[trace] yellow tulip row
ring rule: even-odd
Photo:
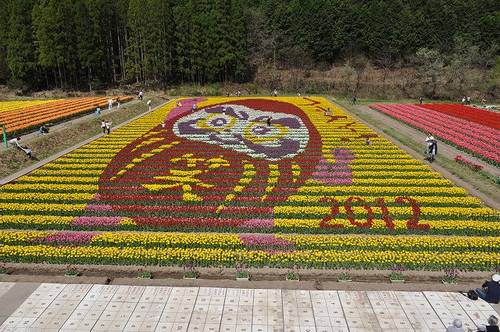
[[[399,179],[383,179],[377,178],[373,179],[367,178],[355,178],[353,182],[354,186],[371,185],[384,185],[380,187],[395,186],[422,186],[443,187],[441,186],[449,187],[454,186],[448,179],[405,179],[407,178]],[[63,177],[57,176],[29,175],[31,176],[25,176],[18,180],[19,183],[33,182],[36,183],[95,183],[99,182],[99,176],[80,176],[76,177],[68,176]],[[317,182],[310,181],[308,183],[317,185]]]
[[[419,204],[423,205],[430,204],[456,204],[462,206],[469,206],[478,205],[482,204],[478,198],[474,197],[454,197],[432,196],[412,196],[412,198],[419,202]],[[287,201],[290,202],[317,203],[321,201],[324,196],[306,195],[291,195]],[[372,204],[378,199],[384,199],[385,202],[391,202],[394,200],[394,196],[389,196],[386,195],[382,196],[363,196],[363,199],[368,203]],[[335,199],[340,202],[344,202],[344,201],[353,196],[347,195],[335,195]]]
[[[420,268],[439,269],[445,267],[457,267],[480,270],[491,269],[500,264],[500,257],[499,253],[477,252],[453,252],[420,251],[416,252],[400,250],[396,251],[358,250],[341,251],[335,250],[301,250],[286,252],[251,251],[243,249],[230,250],[218,248],[179,248],[149,249],[138,247],[111,247],[91,246],[69,247],[54,247],[43,245],[24,246],[12,245],[0,245],[0,259],[30,262],[80,263],[127,264],[180,264],[190,262],[195,262],[202,265],[233,265],[237,263],[243,263],[254,266],[271,266],[286,267],[295,266],[328,268],[333,267],[349,267],[353,266],[374,267],[387,267],[394,264],[403,265],[409,268]]]
[[[431,215],[448,216],[452,217],[457,216],[471,218],[484,216],[493,217],[497,217],[500,221],[500,211],[490,208],[486,208],[474,207],[470,208],[466,207],[432,207],[422,206],[420,209],[421,214],[425,216]],[[279,205],[274,207],[274,213],[279,215],[298,214],[316,215],[320,217],[330,214],[331,208],[328,206],[291,206]],[[406,207],[394,206],[389,208],[394,215],[408,214],[412,209],[410,206]],[[366,215],[367,211],[361,207],[355,207],[357,214],[362,214]],[[376,207],[371,207],[374,212],[378,212],[380,208]]]
[[[421,219],[417,224],[428,225],[430,230],[441,231],[478,231],[487,232],[493,234],[500,232],[500,223],[496,222],[481,221],[475,220],[435,220]],[[308,228],[312,229],[320,227],[322,219],[306,218],[276,218],[274,221],[274,226],[280,228]],[[349,222],[351,221],[344,218],[335,218],[327,224],[338,224],[345,228],[357,228]],[[386,230],[387,228],[385,221],[381,219],[374,218],[371,229],[380,230]],[[393,221],[395,230],[407,230],[407,220],[395,219]],[[367,220],[357,220],[363,222]]]
[[[422,219],[417,224],[429,225],[429,230],[437,233],[446,232],[457,233],[455,232],[498,234],[500,233],[500,223],[476,220],[473,219],[467,220],[460,219],[456,220],[434,220]],[[51,215],[25,215],[13,214],[11,215],[0,215],[0,227],[20,227],[24,228],[30,226],[44,228],[69,228],[75,217],[71,216]],[[321,218],[275,218],[274,223],[274,227],[282,229],[311,229],[311,231],[320,228]],[[328,224],[338,224],[347,229],[353,229],[356,227],[344,218],[337,218]],[[395,231],[402,231],[407,230],[407,220],[404,220],[395,218],[393,222]],[[373,222],[371,229],[381,231],[387,231],[386,223],[383,220],[376,218]]]
[[[380,196],[385,196],[385,193],[390,193],[396,196],[405,195],[409,193],[413,195],[426,195],[441,194],[457,196],[460,195],[466,195],[467,193],[463,188],[455,187],[400,187],[368,186],[328,186],[310,185],[301,187],[297,190],[301,194],[319,194],[332,195],[344,193],[345,194],[350,194],[363,193],[364,195],[369,194]]]
[[[401,235],[396,237],[388,235],[300,235],[292,234],[288,235],[278,234],[273,237],[277,240],[281,240],[285,242],[271,242],[263,244],[246,244],[239,234],[211,233],[149,232],[102,232],[89,234],[92,235],[89,245],[124,246],[165,247],[216,247],[233,248],[249,246],[254,247],[283,247],[282,243],[289,243],[290,245],[307,249],[330,248],[334,247],[341,248],[355,247],[386,248],[390,250],[408,249],[420,251],[434,248],[450,250],[465,249],[480,249],[484,251],[498,251],[500,247],[500,237],[456,236],[409,236]],[[0,231],[0,243],[7,244],[26,243],[49,236],[60,234],[53,231]],[[252,234],[251,236],[258,240],[259,236],[266,238],[270,235]],[[86,234],[85,232],[71,232],[63,234],[75,235]]]

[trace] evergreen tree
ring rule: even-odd
[[[10,1],[8,11],[9,15],[7,37],[7,61],[10,72],[11,82],[16,86],[28,86],[30,82],[33,82],[37,67],[34,43],[32,33],[31,13],[33,6],[33,1],[29,0],[18,0],[16,1]]]
[[[8,24],[2,24],[0,27],[0,83],[6,83],[10,75],[7,60],[8,33]],[[0,22],[8,22],[8,5],[7,0],[0,0]]]

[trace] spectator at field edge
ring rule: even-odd
[[[496,316],[492,315],[488,318],[488,324],[486,327],[486,331],[489,332],[499,332],[498,319]]]
[[[45,125],[42,125],[39,129],[39,134],[41,135],[48,134],[49,132],[48,126],[47,128]]]
[[[499,303],[500,293],[500,274],[493,274],[490,280],[484,282],[481,288],[478,288],[475,290],[478,296],[479,297],[487,302],[497,304]]]

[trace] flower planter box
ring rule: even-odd
[[[297,283],[300,279],[299,275],[296,273],[287,273],[286,277],[286,281],[297,281]]]
[[[457,281],[451,281],[441,280],[442,283],[446,285],[452,285],[457,284]]]
[[[390,282],[393,283],[405,283],[405,280],[403,279],[390,279]]]
[[[199,275],[200,274],[196,271],[187,271],[189,272],[185,272],[183,276],[183,279],[188,280],[194,280],[198,279]]]
[[[239,281],[249,281],[250,279],[249,275],[248,277],[236,277],[236,280]]]
[[[79,276],[81,274],[78,273],[76,274],[65,274],[66,277],[69,277],[74,278]]]

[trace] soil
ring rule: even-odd
[[[197,268],[200,278],[196,280],[186,280],[182,279],[185,269],[181,267],[137,266],[87,265],[36,264],[10,263],[5,265],[11,274],[0,276],[0,281],[9,282],[47,282],[70,283],[105,283],[107,278],[111,279],[111,284],[120,285],[152,285],[246,288],[298,289],[315,290],[394,290],[417,291],[429,290],[438,291],[466,291],[479,286],[492,275],[488,272],[458,272],[458,284],[442,284],[441,280],[444,275],[442,271],[404,271],[405,283],[391,284],[388,277],[390,270],[336,270],[302,269],[293,270],[300,276],[301,281],[286,281],[285,277],[289,270],[274,268],[252,268],[246,269],[250,274],[251,281],[235,281],[236,269],[232,268]],[[338,282],[337,278],[341,272],[348,272],[353,282]],[[144,279],[136,278],[141,271],[148,271],[152,273],[154,279]],[[64,276],[65,271],[73,267],[81,274],[77,277]]]
[[[410,139],[419,142],[423,141],[425,137],[423,133],[392,118],[386,115],[371,109],[365,105],[355,106],[356,110],[377,120],[384,123],[384,125],[392,131],[402,133]],[[477,197],[490,207],[500,210],[500,201],[494,197],[483,192],[470,183],[458,177],[437,162],[428,164],[436,171],[439,172],[446,178],[452,181],[469,192],[472,195]],[[462,155],[466,158],[485,166],[486,171],[495,176],[500,176],[500,169],[492,165],[486,163],[445,143],[440,141],[439,144],[439,152],[437,159],[438,161],[440,155],[445,155],[452,159],[458,154]],[[342,107],[352,116],[372,129],[382,136],[386,138],[417,159],[423,159],[422,154],[403,144],[393,137],[383,132],[381,128],[376,127],[372,124],[366,121],[346,108]],[[498,192],[498,185],[484,183],[487,185],[495,187],[490,189],[494,192]]]

